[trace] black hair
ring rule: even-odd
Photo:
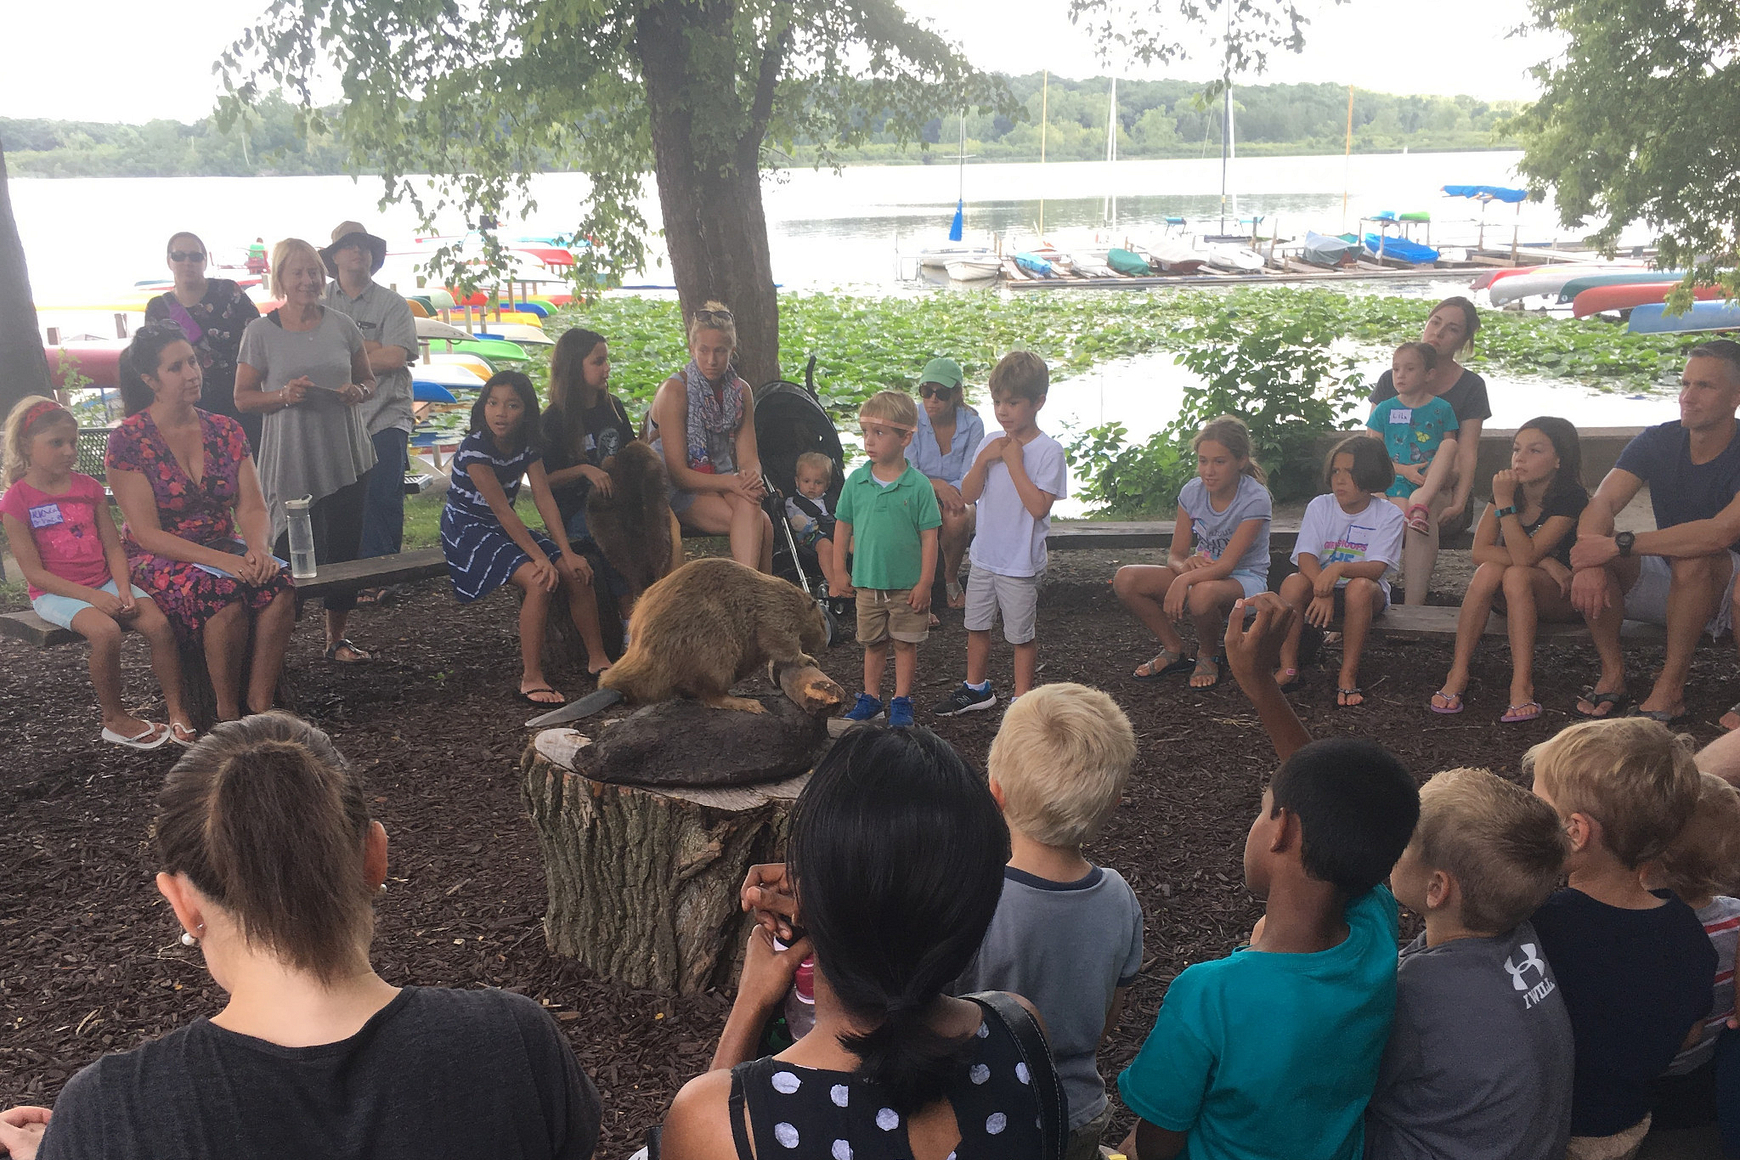
[[[1549,496],[1571,489],[1581,489],[1581,462],[1580,439],[1576,427],[1566,419],[1542,415],[1522,424],[1517,433],[1531,429],[1539,431],[1550,440],[1560,461],[1559,469],[1548,489]],[[1734,344],[1739,351],[1740,344]]]
[[[1740,383],[1740,343],[1730,339],[1716,339],[1696,345],[1688,354],[1688,358],[1703,357],[1713,358],[1726,362],[1730,368],[1730,374],[1736,383]]]
[[[787,862],[804,925],[814,941],[817,968],[848,1012],[874,1029],[839,1041],[862,1061],[857,1073],[879,1085],[894,1108],[905,1114],[940,1098],[964,1066],[969,1044],[940,1037],[926,1022],[929,1009],[967,966],[980,946],[997,906],[1010,847],[1007,828],[985,782],[948,744],[928,730],[862,727],[845,734],[822,758],[792,810]]]
[[[532,444],[537,436],[540,412],[535,389],[529,377],[520,371],[505,370],[495,373],[484,385],[471,409],[469,432],[475,434],[487,431],[486,406],[493,389],[498,386],[509,386],[522,402],[524,409],[520,425],[508,434],[509,443],[519,449]]]
[[[1419,815],[1419,791],[1413,778],[1396,757],[1374,742],[1358,738],[1340,737],[1314,741],[1298,749],[1276,773],[1270,785],[1274,810],[1286,809],[1300,819],[1303,867],[1310,877],[1332,884],[1348,898],[1359,896],[1385,879],[1409,842]]]
[[[118,372],[119,388],[126,415],[130,417],[146,409],[154,402],[155,396],[145,378],[156,376],[163,351],[176,342],[188,340],[179,325],[173,322],[152,322],[139,327],[119,359]]]
[[[1323,482],[1326,489],[1331,487],[1335,459],[1342,455],[1350,455],[1353,459],[1351,474],[1355,484],[1361,491],[1372,493],[1386,492],[1393,485],[1395,476],[1394,466],[1383,440],[1366,435],[1353,435],[1336,444],[1327,455],[1324,463]]]

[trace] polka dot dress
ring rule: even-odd
[[[733,1070],[733,1087],[745,1100],[757,1160],[914,1160],[903,1116],[882,1099],[877,1086],[852,1074],[806,1068],[768,1057],[742,1064]],[[963,1136],[949,1160],[1036,1160],[1042,1154],[1038,1102],[1016,1044],[997,1018],[988,1013],[972,1042],[967,1064],[947,1093]]]

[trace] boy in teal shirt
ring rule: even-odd
[[[1397,904],[1382,882],[1408,843],[1420,810],[1416,784],[1396,758],[1369,741],[1344,737],[1310,743],[1268,677],[1268,697],[1252,694],[1266,725],[1290,718],[1286,732],[1270,729],[1285,760],[1264,795],[1245,847],[1245,884],[1266,906],[1249,943],[1226,958],[1189,967],[1173,980],[1149,1039],[1118,1081],[1123,1102],[1141,1118],[1122,1149],[1131,1160],[1285,1158],[1292,1160],[1359,1160],[1363,1146],[1363,1113],[1373,1090],[1395,1006]],[[1286,609],[1264,607],[1261,596],[1249,604],[1264,609],[1250,635],[1267,635],[1271,653],[1285,631]],[[1241,660],[1235,651],[1244,616],[1229,619],[1229,659]],[[1266,666],[1234,663],[1243,686],[1249,673],[1273,671],[1273,657]],[[1279,637],[1271,633],[1271,618],[1280,618]]]
[[[910,695],[916,669],[916,646],[929,636],[930,577],[934,575],[941,514],[930,480],[907,463],[905,451],[917,426],[917,406],[909,396],[895,391],[880,391],[863,404],[859,415],[865,450],[870,460],[847,477],[837,503],[834,543],[842,566],[848,547],[852,551],[851,586],[838,595],[856,594],[857,640],[865,646],[864,690],[845,718],[855,722],[880,719],[884,710],[880,695],[890,640],[895,654],[895,696],[886,709],[890,727],[911,727],[914,717]]]

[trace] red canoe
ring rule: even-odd
[[[1573,315],[1579,319],[1606,311],[1623,310],[1642,305],[1665,302],[1669,294],[1681,284],[1677,280],[1667,282],[1625,284],[1598,286],[1579,292],[1573,300]],[[1693,288],[1694,300],[1710,300],[1722,298],[1725,292],[1719,287],[1702,286]]]
[[[111,340],[106,342],[70,343],[61,347],[48,346],[44,348],[49,366],[51,380],[56,387],[64,387],[63,352],[66,364],[76,368],[77,373],[90,380],[90,387],[116,389],[119,384],[119,360],[128,343]]]

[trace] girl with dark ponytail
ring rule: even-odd
[[[182,928],[188,959],[202,959],[229,999],[223,1010],[124,1054],[99,1059],[69,1081],[47,1122],[39,1156],[175,1156],[189,1160],[278,1155],[413,1160],[490,1156],[583,1158],[592,1156],[601,1120],[598,1097],[553,1021],[530,999],[496,990],[460,991],[392,986],[371,969],[369,948],[387,867],[387,834],[370,816],[363,782],[322,731],[288,714],[268,713],[218,725],[172,768],[159,795],[154,834],[160,869],[155,882]]]
[[[1000,898],[1009,845],[1006,825],[984,781],[928,729],[892,730],[869,727],[848,732],[821,760],[793,811],[786,864],[754,867],[744,889],[744,905],[758,912],[734,1006],[710,1070],[679,1092],[661,1133],[661,1160],[746,1160],[752,1156],[820,1160],[846,1156],[1024,1160],[1058,1154],[1062,1099],[1047,1100],[1056,1080],[1027,1001],[1006,994],[950,998],[952,986],[978,949]],[[757,1058],[763,1027],[783,999],[800,961],[814,956],[815,1029],[779,1055]]]

